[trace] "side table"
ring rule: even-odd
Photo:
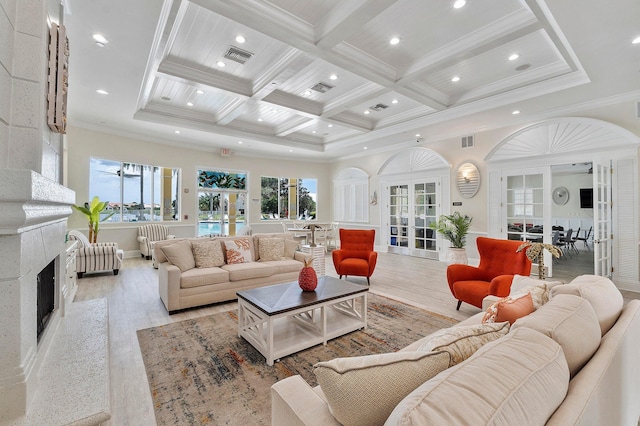
[[[310,254],[313,258],[312,262],[312,266],[316,272],[317,276],[325,276],[325,247],[321,245],[317,245],[316,247],[312,247],[309,245],[302,245],[301,251],[306,254]]]

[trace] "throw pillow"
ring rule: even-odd
[[[292,240],[288,240],[284,239],[285,245],[285,250],[284,257],[288,259],[294,259],[295,253],[298,249],[299,245],[298,241]]]
[[[616,322],[622,310],[624,304],[622,295],[613,282],[605,277],[590,275],[583,275],[577,277],[568,284],[562,286],[554,287],[551,292],[552,297],[561,294],[572,294],[583,298],[590,302],[598,318],[601,329],[601,335],[604,335]]]
[[[260,261],[275,261],[284,260],[285,248],[285,240],[282,238],[261,238],[259,245],[259,257]]]
[[[201,240],[194,240],[191,242],[196,268],[204,268],[219,267],[225,264],[224,259],[224,254],[220,243],[218,240],[205,239]]]
[[[187,240],[181,240],[181,241],[171,244],[162,247],[163,252],[168,261],[179,268],[183,272],[191,269],[195,267],[195,262],[190,242]]]
[[[532,299],[531,293],[528,293],[518,298],[507,297],[500,300],[491,305],[487,310],[482,320],[482,323],[498,323],[506,321],[512,324],[518,319],[527,315],[535,311]]]
[[[504,336],[509,332],[510,326],[509,322],[502,322],[500,323],[476,324],[468,326],[456,326],[440,330],[423,339],[424,343],[416,350],[421,351],[430,352],[447,351],[451,356],[450,367],[464,361],[472,355],[481,347],[485,344]]]
[[[513,324],[512,331],[524,327],[535,330],[555,340],[562,347],[572,378],[586,364],[599,347],[601,338],[600,327],[595,311],[587,300],[575,295],[562,294],[553,296],[551,300],[535,312]]]
[[[228,264],[232,264],[245,263],[252,262],[251,250],[250,241],[248,237],[246,238],[239,238],[224,240],[227,261],[225,262]]]
[[[348,358],[339,358],[315,364],[314,371],[333,416],[345,426],[359,426],[382,425],[398,403],[420,385],[446,369],[449,364],[449,354],[445,352],[421,352],[402,351],[398,352]]]

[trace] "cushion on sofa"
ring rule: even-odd
[[[247,263],[252,262],[251,245],[249,237],[243,237],[239,238],[225,239],[222,240],[225,247],[225,255],[227,264]]]
[[[192,250],[195,262],[196,268],[207,268],[218,267],[224,265],[224,254],[221,245],[219,241],[208,239],[195,239],[191,241]]]
[[[275,238],[261,238],[259,245],[259,261],[263,262],[266,261],[273,261],[284,260],[285,250],[285,240],[282,238],[273,237]]]
[[[361,426],[382,425],[396,405],[407,395],[421,384],[447,368],[449,364],[449,354],[445,352],[396,352],[358,357],[346,358],[337,358],[330,361],[315,364],[314,371],[332,414],[339,422],[346,426],[363,425]]]
[[[609,278],[592,275],[583,275],[577,277],[568,284],[562,286],[554,287],[551,292],[551,296],[553,297],[559,294],[573,294],[582,297],[590,302],[598,318],[601,329],[601,335],[604,335],[616,322],[622,310],[624,302],[623,297],[613,282]]]
[[[285,242],[285,252],[284,257],[287,259],[294,259],[295,253],[298,249],[299,247],[299,243],[298,241],[285,239],[284,244]]]
[[[282,274],[294,272],[299,272],[304,265],[302,262],[295,260],[289,259],[278,261],[261,262],[262,264],[267,265],[272,268],[273,274]]]
[[[226,283],[230,281],[229,276],[229,272],[218,267],[212,268],[194,268],[182,273],[180,277],[180,288],[188,288],[199,287],[209,285]]]
[[[178,267],[183,272],[196,267],[190,241],[186,240],[180,240],[180,241],[167,245],[162,246],[159,250],[162,250],[165,257],[167,258],[168,262]]]
[[[538,331],[548,336],[557,342],[562,347],[572,377],[577,373],[598,349],[601,339],[600,326],[595,312],[588,300],[572,295],[562,294],[553,297],[549,302],[533,313],[516,321],[512,326],[512,330],[524,327]]]
[[[267,263],[253,262],[248,263],[230,264],[224,265],[220,268],[229,272],[229,281],[239,281],[248,279],[269,277],[274,274],[274,268]]]
[[[496,322],[500,323],[506,321],[512,324],[518,319],[534,312],[534,308],[531,293],[527,293],[516,298],[512,297],[506,297],[495,302],[487,309],[485,314],[482,319],[482,323],[492,323]]]
[[[450,367],[457,364],[472,356],[479,348],[488,343],[506,335],[509,332],[510,326],[509,322],[480,324],[464,326],[450,327],[435,332],[423,339],[422,345],[417,350],[419,351],[432,352],[445,351],[451,355]]]
[[[477,425],[482,424],[525,425],[544,424],[564,399],[568,389],[569,371],[561,347],[551,339],[531,329],[520,328],[499,339],[480,348],[473,356],[462,363],[448,369],[421,385],[398,404],[384,425]]]
[[[257,262],[260,258],[259,253],[260,247],[260,240],[263,238],[282,238],[286,241],[293,241],[293,235],[286,233],[260,233],[252,235],[252,242],[254,250],[254,256],[253,260]],[[297,241],[296,246],[297,248]]]

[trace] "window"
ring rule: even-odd
[[[246,199],[247,197],[246,180],[247,173],[242,173],[214,170],[197,170],[199,191],[198,196],[198,235],[237,235],[241,229],[247,225]]]
[[[317,179],[297,178],[267,177],[261,177],[261,216],[262,220],[281,220],[285,219],[296,220],[303,220],[316,219],[317,205]]]
[[[180,170],[177,169],[91,158],[90,163],[90,198],[97,195],[103,201],[109,201],[105,216],[115,211],[114,215],[109,218],[106,222],[174,221],[179,220],[179,180]]]
[[[334,220],[340,222],[368,222],[369,204],[368,195],[369,189],[368,180],[368,175],[362,170],[355,168],[347,168],[338,173],[334,180]]]

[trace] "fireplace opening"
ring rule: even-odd
[[[55,269],[56,261],[54,258],[37,276],[37,336],[38,340],[45,329],[55,305]]]

